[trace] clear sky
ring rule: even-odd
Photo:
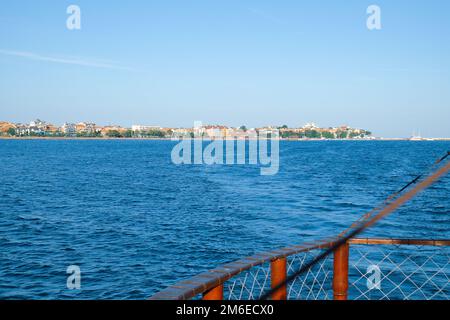
[[[377,136],[406,137],[416,131],[427,137],[450,137],[450,0],[399,0],[393,1],[339,0],[176,0],[141,1],[63,0],[3,1],[0,6],[0,120],[26,122],[38,118],[58,124],[65,122],[93,121],[99,124],[182,126],[192,126],[195,119],[206,123],[239,126],[284,125],[299,126],[312,121],[321,126],[334,126],[345,124],[370,130]],[[381,7],[382,30],[370,31],[366,28],[366,9],[372,3]],[[67,8],[71,3],[81,7],[81,30],[66,29]]]

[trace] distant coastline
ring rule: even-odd
[[[237,127],[231,127],[223,125],[204,125],[200,122],[196,122],[193,127],[188,128],[141,125],[134,125],[128,128],[114,125],[101,126],[91,122],[65,123],[61,126],[57,126],[45,121],[37,119],[27,124],[15,123],[0,120],[0,139],[33,140],[175,140],[185,138],[209,140],[219,139],[228,140],[247,140],[277,137],[283,141],[450,141],[450,138],[424,138],[414,134],[408,138],[386,138],[374,136],[370,130],[355,128],[345,125],[334,127],[320,127],[311,122],[299,127],[290,128],[286,125],[278,126],[267,126],[256,128],[248,128],[244,125]]]
[[[287,125],[277,126],[265,126],[257,128],[248,128],[244,125],[237,127],[231,127],[219,124],[205,125],[198,121],[194,122],[194,126],[189,128],[177,127],[168,127],[144,125],[133,125],[130,127],[123,127],[116,125],[101,126],[91,122],[65,123],[61,126],[58,126],[43,120],[37,119],[26,124],[4,121],[0,121],[0,135],[10,137],[68,138],[147,138],[154,139],[186,137],[197,138],[213,138],[222,137],[225,139],[243,139],[257,135],[262,136],[266,135],[275,136],[285,139],[367,139],[372,138],[372,133],[366,129],[355,128],[345,125],[324,128],[316,126],[315,123],[308,123],[300,127],[289,128]]]
[[[175,138],[141,137],[60,137],[38,136],[28,136],[18,137],[4,136],[0,136],[0,140],[68,140],[92,140],[90,141],[98,140],[102,140],[106,141],[111,140],[126,140],[133,141],[131,140],[140,141],[148,140],[163,141],[167,141],[178,140]],[[293,139],[279,138],[280,141],[302,142],[321,141],[409,141],[414,142],[437,141],[450,141],[450,138],[428,138],[420,140],[412,140],[409,138],[378,138],[374,138],[366,139],[341,139],[337,138],[333,139],[323,139],[305,138]],[[194,140],[198,139],[205,140],[213,140],[209,138],[191,138]],[[223,138],[223,140],[245,140],[241,139]]]

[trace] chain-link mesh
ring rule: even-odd
[[[270,263],[268,262],[258,266],[254,267],[237,275],[225,283],[224,290],[224,297],[229,300],[258,300],[264,292],[270,288]]]
[[[448,300],[450,293],[449,279],[450,273],[450,265],[449,246],[431,246],[399,245],[350,245],[349,275],[349,299],[365,299],[418,300]]]
[[[332,258],[327,258],[312,268],[302,276],[297,278],[287,285],[287,289],[288,299],[297,299],[314,300],[329,299],[332,295],[332,290],[331,286],[332,280]],[[263,293],[267,292],[270,288],[270,261],[243,272],[226,282],[224,288],[224,297],[231,300],[252,300],[259,299]],[[292,274],[320,253],[322,249],[317,249],[301,253],[287,257],[287,271],[288,275]]]
[[[332,257],[328,256],[310,269],[302,275],[294,279],[288,286],[288,299],[295,300],[327,300],[333,297],[332,287],[333,267],[333,261]],[[288,262],[288,275],[290,275],[301,269],[302,266],[313,259],[322,252],[321,249],[317,249],[289,257]]]

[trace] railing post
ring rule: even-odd
[[[348,294],[348,275],[349,253],[349,245],[350,244],[346,243],[341,246],[334,252],[333,273],[333,292],[334,300],[347,300]]]
[[[203,300],[223,300],[223,284],[222,284],[205,292],[203,295]]]
[[[271,289],[275,288],[279,285],[285,283],[287,275],[287,262],[286,258],[279,258],[271,262]],[[287,288],[285,284],[272,294],[272,300],[287,300]]]

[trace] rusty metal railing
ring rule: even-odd
[[[334,252],[333,256],[323,260],[305,273],[272,294],[272,300],[298,299],[317,300],[333,299],[337,300],[356,299],[448,299],[450,295],[449,279],[450,273],[450,240],[384,239],[352,239]],[[329,240],[316,243],[290,247],[253,256],[227,264],[178,283],[154,295],[149,299],[160,300],[184,300],[201,298],[205,300],[250,300],[259,299],[264,292],[283,283],[289,274],[293,273],[313,257],[329,247],[335,240]],[[380,286],[373,288],[366,285],[372,274],[367,268],[372,266],[376,266],[380,272]]]

